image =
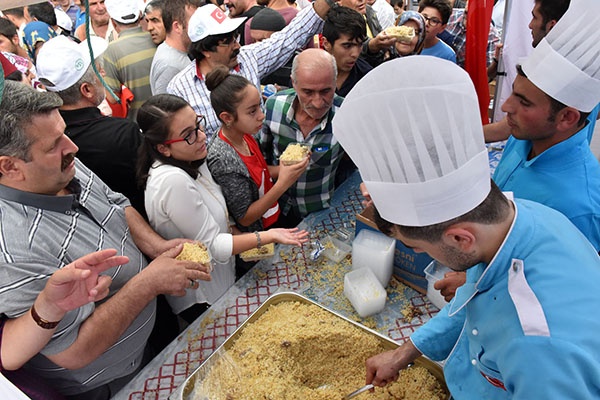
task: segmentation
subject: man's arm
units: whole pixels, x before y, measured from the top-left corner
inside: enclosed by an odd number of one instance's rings
[[[134,207],[130,206],[125,208],[125,214],[128,225],[135,244],[144,254],[153,259],[159,256],[159,255],[181,243],[188,242],[191,240],[183,239],[178,239],[166,240],[156,233],[148,223],[144,219]]]
[[[128,258],[123,256],[116,256],[116,250],[108,249],[86,255],[52,274],[35,301],[33,307],[37,316],[46,321],[54,322],[62,319],[67,312],[90,302],[102,300],[108,295],[111,278],[100,273],[108,269],[129,262]],[[14,370],[19,368],[41,350],[52,337],[57,328],[42,327],[33,319],[32,309],[18,318],[7,320],[2,333],[3,344],[1,350],[2,367],[8,370]]]
[[[178,261],[173,259],[182,250],[180,245],[160,256],[134,277],[114,295],[96,308],[93,312],[80,326],[77,338],[73,344],[65,350],[57,354],[46,356],[54,363],[68,369],[76,369],[84,367],[95,360],[118,340],[147,305],[159,294],[182,296],[186,293],[186,289],[190,289],[190,281],[199,280],[210,280],[209,268],[201,264],[188,261]]]

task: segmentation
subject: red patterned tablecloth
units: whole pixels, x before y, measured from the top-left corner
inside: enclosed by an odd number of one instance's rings
[[[438,309],[429,302],[426,297],[393,279],[388,288],[388,297],[384,311],[373,317],[362,319],[355,313],[342,291],[344,273],[352,269],[349,256],[338,265],[322,259],[311,261],[311,245],[306,245],[301,248],[276,247],[276,257],[259,263],[239,281],[200,318],[191,325],[153,360],[127,385],[112,399],[143,400],[168,399],[169,395],[191,375],[212,352],[220,345],[271,295],[282,290],[298,292],[328,308],[365,325],[402,343],[420,326],[437,313]],[[357,188],[359,178],[356,174],[337,190],[329,209],[307,217],[301,225],[311,233],[311,242],[341,228],[353,233],[355,216],[362,210],[360,193]],[[407,311],[413,315],[407,317],[402,313]]]

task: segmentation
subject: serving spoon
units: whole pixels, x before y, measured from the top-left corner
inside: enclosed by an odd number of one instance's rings
[[[364,392],[373,388],[374,388],[374,385],[372,384],[368,384],[348,394],[344,397],[344,400],[348,400]]]

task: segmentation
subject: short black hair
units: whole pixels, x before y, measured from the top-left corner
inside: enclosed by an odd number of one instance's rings
[[[8,38],[8,39],[12,39],[17,33],[18,28],[11,21],[6,18],[0,18],[0,35],[2,35]]]
[[[41,2],[43,3],[33,4],[28,6],[28,11],[31,17],[36,19],[39,21],[44,22],[52,27],[57,25],[57,19],[54,10],[53,6],[48,2]]]
[[[560,111],[569,106],[557,100],[551,96],[544,92],[544,93],[550,101],[551,111],[551,119],[555,118],[556,114]],[[578,122],[578,126],[583,126],[585,123],[590,113],[588,112],[583,112],[579,110],[580,116]],[[527,76],[523,70],[521,65],[519,63],[516,67],[518,75],[527,78]]]
[[[421,13],[423,9],[427,7],[431,7],[437,9],[440,14],[442,18],[442,24],[447,24],[450,17],[452,13],[452,6],[449,0],[420,0],[418,10]]]
[[[14,8],[8,9],[1,11],[6,15],[12,15],[18,18],[24,18],[24,7],[16,7]]]
[[[463,222],[469,222],[487,225],[492,225],[500,223],[509,215],[510,209],[510,202],[494,182],[491,179],[491,188],[486,198],[476,207],[470,211],[460,216],[444,222],[427,226],[419,227],[404,226],[395,224],[383,219],[376,208],[374,217],[376,225],[381,232],[392,237],[395,228],[405,237],[415,240],[422,240],[432,243],[436,243],[440,241],[444,232],[452,225]]]
[[[348,35],[352,41],[357,39],[363,42],[366,40],[366,23],[364,18],[360,13],[353,9],[346,7],[340,6],[333,8],[329,11],[323,27],[323,37],[327,39],[327,41],[333,45],[336,40],[343,34]]]
[[[568,8],[570,4],[570,0],[535,0],[535,4],[536,3],[540,5],[539,10],[544,25],[553,20],[557,21],[564,15]]]

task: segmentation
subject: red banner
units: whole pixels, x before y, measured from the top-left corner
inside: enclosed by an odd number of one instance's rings
[[[470,0],[468,4],[465,59],[465,69],[469,74],[474,84],[478,96],[481,118],[484,125],[489,123],[488,109],[490,100],[487,74],[486,55],[491,18],[494,2],[493,0]]]

